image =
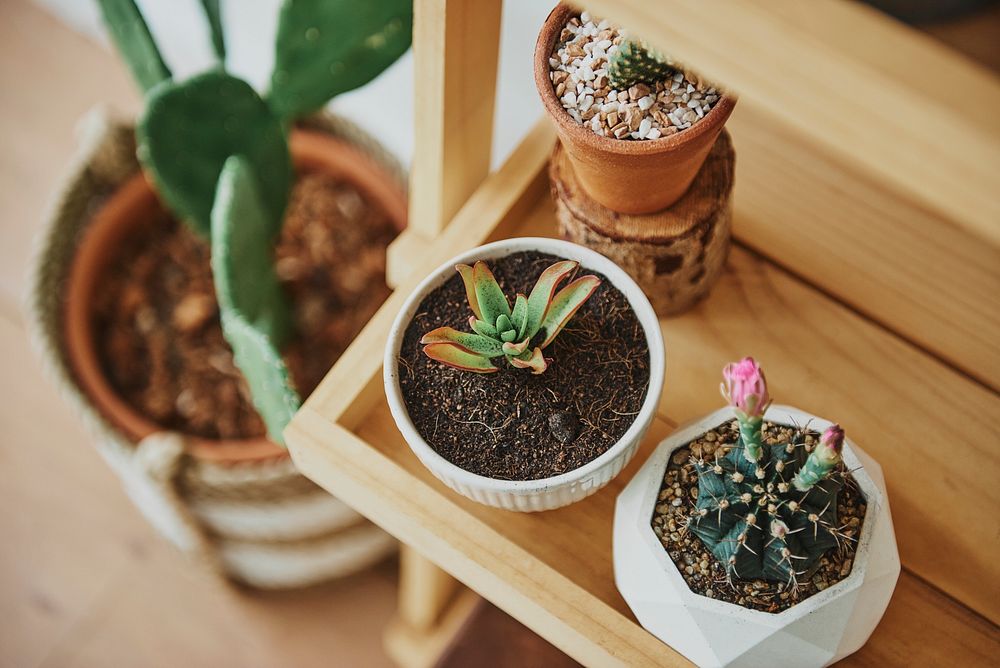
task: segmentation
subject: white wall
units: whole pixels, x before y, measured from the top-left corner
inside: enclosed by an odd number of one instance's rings
[[[504,0],[504,9],[494,137],[493,166],[499,165],[542,113],[532,78],[532,53],[538,30],[556,0]],[[362,88],[339,96],[330,107],[372,132],[408,166],[413,152],[413,63],[411,51],[373,82]],[[260,89],[265,87],[273,60],[273,40],[277,10],[282,0],[221,0],[227,49],[227,68]],[[187,77],[214,62],[199,0],[137,0],[163,55],[177,77]],[[100,41],[109,49],[95,0],[36,0],[77,30]]]

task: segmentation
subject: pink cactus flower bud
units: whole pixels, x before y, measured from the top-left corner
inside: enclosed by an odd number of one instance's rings
[[[843,430],[838,424],[834,424],[825,430],[820,439],[820,445],[830,450],[838,455],[841,453],[845,435]]]
[[[789,533],[789,527],[785,522],[779,519],[772,519],[770,525],[770,532],[773,537],[783,540]]]
[[[762,417],[771,401],[769,396],[765,377],[763,371],[753,358],[745,357],[741,361],[727,365],[723,370],[724,380],[720,388],[723,396],[732,406],[749,417]]]

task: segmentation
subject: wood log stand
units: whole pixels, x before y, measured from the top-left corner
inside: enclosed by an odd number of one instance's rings
[[[722,271],[729,249],[731,233],[734,153],[728,132],[723,130],[690,189],[678,202],[663,211],[642,215],[623,214],[600,205],[584,192],[561,145],[557,143],[549,164],[549,174],[560,234],[567,239],[598,251],[622,266],[639,284],[660,316],[675,315],[687,310],[708,293]]]

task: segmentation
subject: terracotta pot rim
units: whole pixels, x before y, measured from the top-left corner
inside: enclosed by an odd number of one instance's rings
[[[156,198],[156,194],[143,171],[128,178],[96,212],[82,235],[67,272],[62,310],[64,350],[75,379],[98,413],[123,435],[137,441],[164,428],[131,406],[111,384],[100,364],[90,320],[90,296],[104,265],[100,241],[122,227],[136,225],[136,217],[121,214]],[[296,171],[325,171],[348,180],[382,207],[400,230],[406,225],[406,194],[376,160],[347,141],[317,130],[294,129],[289,142]],[[265,437],[234,439],[215,439],[185,435],[186,451],[197,459],[224,465],[252,464],[288,458],[287,450]]]
[[[721,97],[707,114],[689,128],[668,136],[650,140],[624,140],[597,135],[588,128],[574,120],[561,105],[549,78],[549,59],[552,48],[567,19],[580,11],[561,3],[554,8],[546,19],[539,33],[534,54],[534,75],[536,86],[546,112],[556,124],[559,131],[571,137],[574,142],[585,144],[599,151],[631,156],[656,154],[674,150],[725,123],[732,112],[736,102],[736,96],[720,92]]]

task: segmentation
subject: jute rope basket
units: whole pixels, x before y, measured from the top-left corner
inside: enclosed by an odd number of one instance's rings
[[[159,431],[136,444],[114,429],[96,410],[75,381],[61,341],[63,284],[80,235],[104,201],[139,168],[135,154],[134,126],[95,109],[81,122],[81,149],[54,198],[37,241],[27,303],[33,343],[43,361],[45,371],[82,418],[104,458],[120,478],[128,495],[158,531],[198,562],[237,581],[261,588],[297,587],[351,574],[385,557],[397,547],[393,538],[298,473],[288,457],[232,466],[203,461],[186,455],[182,435]],[[405,189],[405,174],[392,156],[355,125],[330,114],[317,114],[301,124],[351,142],[379,162]]]

